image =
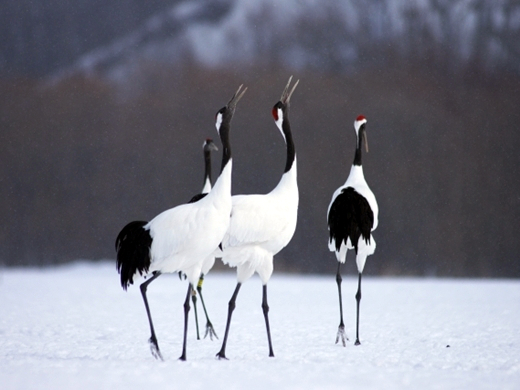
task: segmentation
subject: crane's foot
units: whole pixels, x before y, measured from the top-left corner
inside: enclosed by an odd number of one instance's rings
[[[164,360],[160,351],[157,340],[155,336],[153,336],[149,339],[150,349],[152,354],[155,358],[159,360],[164,361]]]
[[[356,346],[361,345],[360,341],[358,340],[360,339],[356,339],[355,344]]]
[[[220,351],[216,354],[216,358],[220,360],[230,360],[225,356],[225,352],[221,350],[222,351]]]
[[[212,323],[208,321],[206,325],[206,329],[204,337],[205,338],[209,335],[211,341],[213,341],[213,337],[214,337],[218,340],[219,339],[213,327]]]
[[[348,337],[346,335],[344,325],[339,325],[335,343],[337,344],[341,338],[342,345],[345,347],[346,347],[346,341],[348,341]]]

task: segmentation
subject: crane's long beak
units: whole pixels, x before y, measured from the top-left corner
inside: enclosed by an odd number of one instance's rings
[[[208,139],[206,142],[205,149],[209,151],[218,151],[218,147],[217,146],[213,141],[214,140]]]
[[[238,89],[229,102],[227,106],[231,109],[234,109],[239,100],[240,100],[246,91],[247,90],[247,86],[242,92],[240,92],[242,88],[243,84],[241,84]]]
[[[368,143],[367,137],[367,133],[365,130],[364,134],[364,138],[365,148],[367,153],[369,152]]]
[[[288,92],[291,81],[293,76],[290,76],[290,77],[286,86],[282,94],[280,101],[285,104],[288,104],[293,93],[299,82],[299,80],[297,80],[290,91],[291,92]]]

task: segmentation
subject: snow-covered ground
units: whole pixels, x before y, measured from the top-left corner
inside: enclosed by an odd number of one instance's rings
[[[344,389],[520,389],[520,280],[474,280],[395,278],[365,278],[361,311],[361,346],[354,347],[356,278],[346,277],[343,282],[346,326],[350,341],[346,348],[334,344],[338,322],[338,302],[334,275],[320,276],[274,275],[268,287],[275,358],[269,358],[261,305],[261,284],[257,277],[245,283],[238,298],[227,350],[228,361],[219,361],[214,358],[221,341],[196,340],[192,312],[188,345],[188,362],[177,361],[181,351],[183,312],[182,305],[188,284],[174,275],[165,275],[150,285],[148,294],[160,346],[165,359],[162,363],[151,356],[147,342],[150,333],[138,286],[131,286],[127,293],[121,289],[114,264],[80,264],[44,269],[0,269],[0,389],[192,389],[197,388],[220,389]],[[228,301],[235,286],[234,272],[209,274],[204,284],[205,298],[218,335],[223,337]]]

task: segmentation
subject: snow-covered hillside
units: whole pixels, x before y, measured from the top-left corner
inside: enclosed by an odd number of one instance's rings
[[[351,0],[318,1],[314,0],[191,0],[174,5],[168,10],[158,13],[130,34],[115,38],[112,42],[82,56],[65,73],[80,71],[85,72],[102,71],[114,77],[122,77],[142,61],[161,61],[169,63],[181,63],[187,59],[212,67],[219,66],[281,64],[295,68],[344,70],[364,63],[385,61],[387,55],[397,55],[413,59],[420,58],[433,59],[453,65],[473,63],[488,67],[503,66],[519,71],[520,41],[516,37],[520,36],[520,6],[519,2],[490,0],[453,2],[437,0],[393,0],[360,2]]]
[[[0,271],[0,383],[2,389],[115,389],[170,388],[253,389],[344,389],[518,389],[520,380],[520,280],[409,279],[405,278],[366,278],[363,291],[361,327],[361,346],[355,348],[353,341],[345,348],[334,344],[338,321],[337,293],[334,276],[323,277],[275,275],[269,284],[269,299],[275,358],[269,358],[261,306],[261,289],[259,280],[254,278],[244,285],[238,300],[231,329],[227,353],[230,361],[219,361],[214,358],[221,341],[196,340],[192,320],[188,344],[188,362],[176,360],[181,351],[182,305],[187,285],[175,275],[163,276],[150,286],[148,296],[165,362],[156,361],[151,355],[147,343],[149,330],[139,288],[133,285],[126,293],[120,288],[115,264],[97,265],[83,264],[47,269],[4,269]],[[235,286],[234,274],[230,272],[209,274],[204,285],[207,304],[218,335],[223,336],[228,301]],[[356,282],[354,278],[345,278],[343,283],[347,334],[353,337]]]

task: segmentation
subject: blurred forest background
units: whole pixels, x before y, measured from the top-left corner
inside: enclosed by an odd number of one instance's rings
[[[365,176],[380,205],[380,224],[374,235],[378,248],[365,267],[366,274],[393,275],[520,277],[520,174],[520,2],[512,0],[416,0],[327,1],[293,0],[191,0],[187,1],[87,0],[4,0],[0,20],[0,265],[52,265],[79,259],[115,259],[114,242],[119,231],[129,220],[149,220],[162,211],[186,201],[201,190],[203,177],[202,142],[207,136],[218,140],[213,117],[243,82],[249,89],[236,110],[231,136],[234,156],[233,193],[267,193],[278,183],[285,163],[285,145],[269,113],[291,74],[301,82],[292,98],[291,118],[298,159],[300,202],[298,227],[292,242],[275,258],[276,271],[335,273],[335,256],[328,251],[326,213],[333,191],[345,182],[353,159],[355,135],[352,123],[358,114],[366,115],[370,152],[364,155]],[[213,159],[214,178],[219,170],[221,151]],[[349,254],[349,272],[355,271],[353,254]]]

